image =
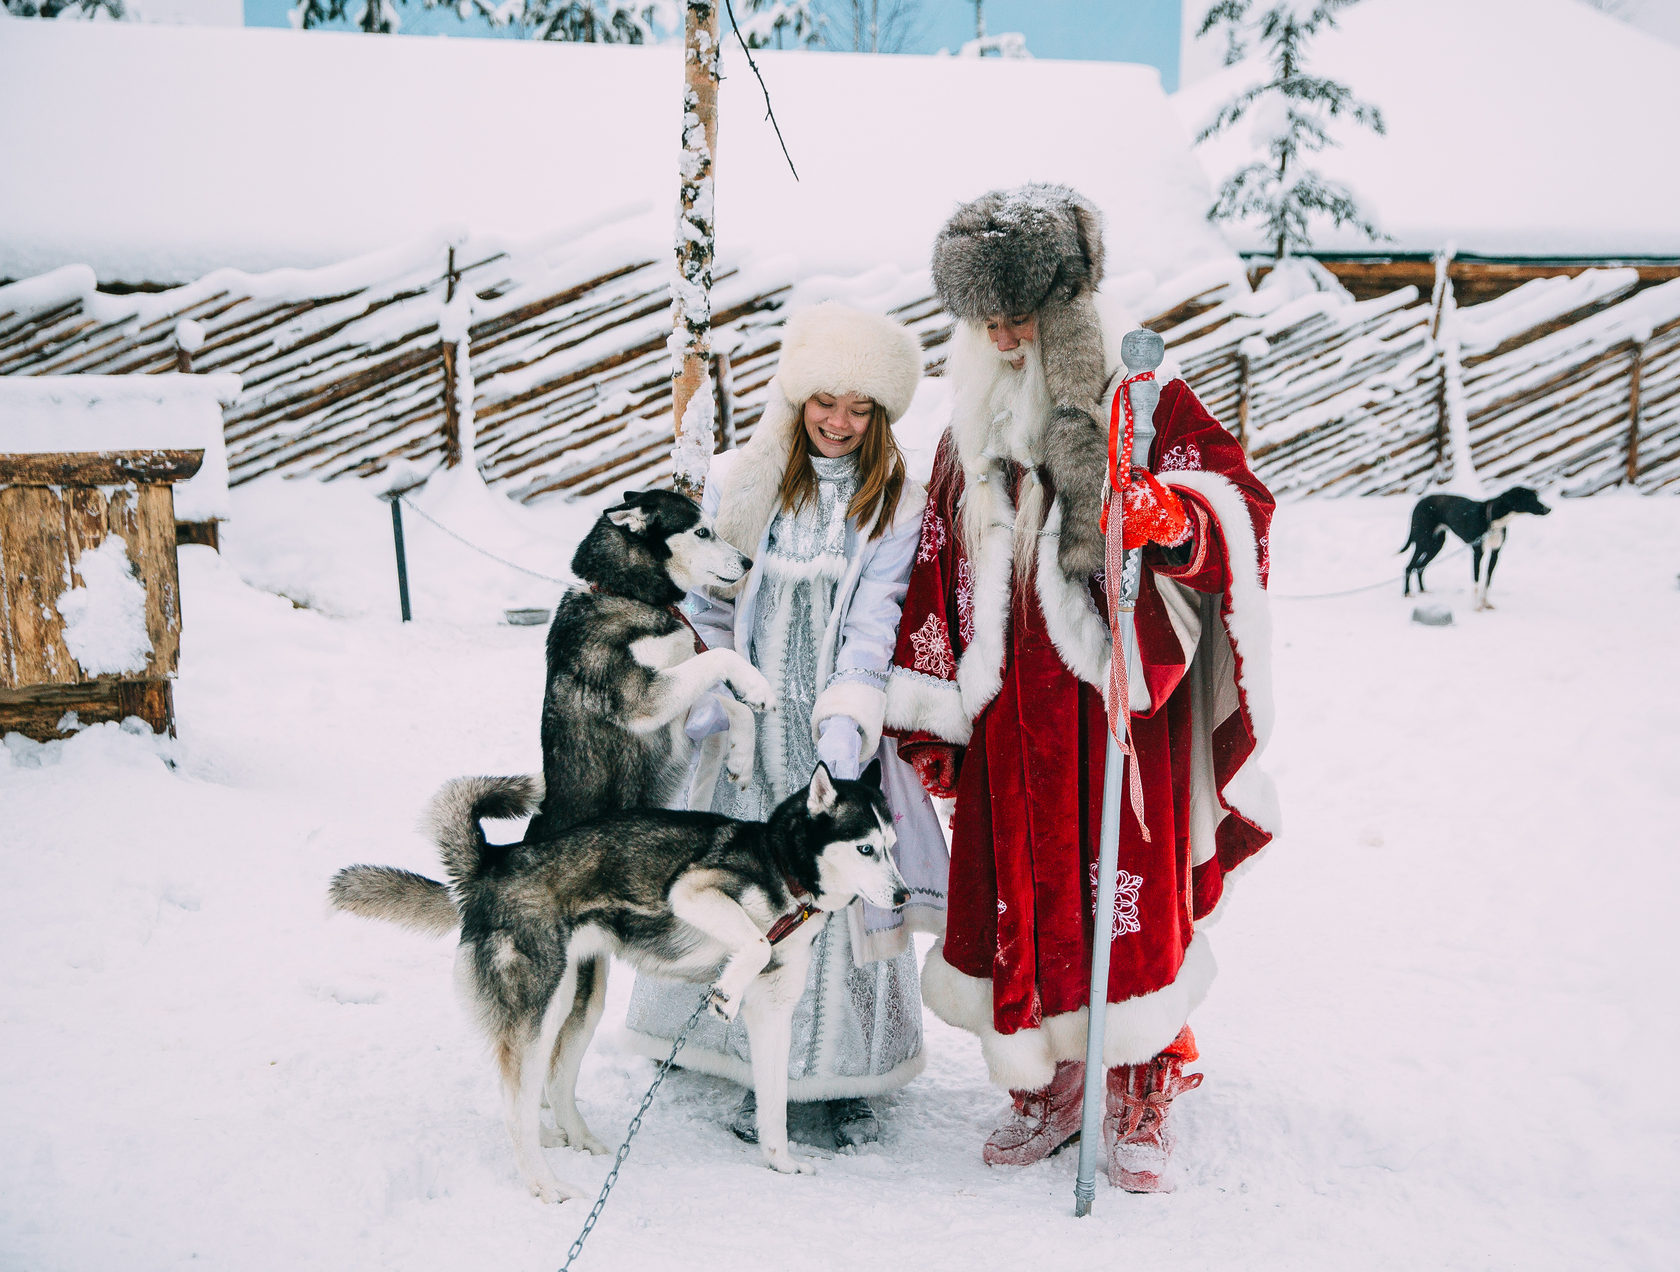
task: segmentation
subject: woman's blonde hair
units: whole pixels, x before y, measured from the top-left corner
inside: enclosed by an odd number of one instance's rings
[[[858,449],[859,485],[846,512],[861,528],[870,515],[875,519],[866,538],[875,539],[883,535],[893,522],[906,477],[906,463],[891,428],[885,406],[874,401],[869,424]],[[816,494],[818,481],[810,458],[808,436],[804,421],[805,403],[801,403],[779,492],[779,510],[794,513]]]

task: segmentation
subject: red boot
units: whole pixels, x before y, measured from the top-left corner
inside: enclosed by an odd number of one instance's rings
[[[1187,1059],[1168,1050],[1147,1063],[1111,1068],[1107,1075],[1107,1099],[1103,1130],[1111,1185],[1132,1192],[1160,1192],[1172,1190],[1165,1171],[1173,1143],[1167,1120],[1170,1104],[1175,1097],[1200,1085],[1204,1075],[1182,1073]]]
[[[1076,1061],[1058,1062],[1052,1081],[1048,1085],[1035,1091],[1012,1091],[1013,1117],[993,1132],[983,1148],[983,1159],[989,1165],[1026,1165],[1045,1159],[1080,1131],[1084,1064]]]

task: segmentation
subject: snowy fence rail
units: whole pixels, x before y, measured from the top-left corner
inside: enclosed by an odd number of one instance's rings
[[[1415,492],[1452,474],[1455,429],[1478,474],[1491,487],[1523,482],[1583,495],[1620,483],[1648,492],[1680,488],[1680,280],[1640,290],[1635,270],[1607,269],[1532,281],[1495,300],[1458,311],[1449,292],[1428,300],[1412,287],[1358,303],[1322,293],[1269,305],[1262,292],[1217,306],[1186,321],[1161,328],[1184,373],[1214,413],[1233,427],[1251,453],[1257,471],[1279,495]],[[1457,360],[1460,392],[1452,390],[1447,368]]]
[[[268,475],[373,476],[393,464],[470,457],[488,481],[520,501],[592,492],[620,482],[661,485],[671,479],[668,266],[579,243],[512,254],[483,245],[437,242],[383,252],[325,269],[248,275],[226,270],[159,294],[100,294],[89,270],[76,266],[0,289],[0,375],[239,371],[245,388],[225,416],[232,483]],[[1527,482],[1583,494],[1625,481],[1647,492],[1680,486],[1680,280],[1640,291],[1634,271],[1609,269],[1533,281],[1491,302],[1456,310],[1447,288],[1431,299],[1412,287],[1362,302],[1323,293],[1281,302],[1265,291],[1220,302],[1197,296],[1150,320],[1210,409],[1233,427],[1278,495],[1414,492],[1450,474],[1454,454],[1468,455],[1489,483]],[[750,436],[779,352],[781,309],[793,281],[722,271],[714,298],[715,338],[736,439]],[[921,336],[930,373],[940,371],[951,322],[930,295],[892,311]]]

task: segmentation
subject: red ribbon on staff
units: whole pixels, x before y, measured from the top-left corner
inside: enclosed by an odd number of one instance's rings
[[[1112,407],[1109,434],[1109,487],[1099,523],[1105,538],[1105,580],[1112,640],[1110,676],[1105,697],[1110,730],[1127,761],[1130,803],[1145,843],[1152,839],[1145,820],[1142,781],[1130,728],[1129,685],[1120,624],[1131,620],[1131,611],[1121,609],[1125,553],[1123,525],[1125,495],[1131,483],[1134,419],[1129,390],[1132,384],[1155,379],[1154,370],[1145,370],[1123,380]],[[1121,505],[1121,515],[1110,531],[1109,512],[1117,499]]]

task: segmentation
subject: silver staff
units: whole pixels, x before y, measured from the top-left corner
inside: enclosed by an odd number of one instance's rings
[[[1117,888],[1119,827],[1126,793],[1123,753],[1115,736],[1115,726],[1125,729],[1124,719],[1110,721],[1107,739],[1088,1011],[1088,1035],[1080,1149],[1076,1187],[1076,1216],[1090,1215],[1094,1199],[1094,1182],[1105,1108],[1106,1071],[1103,1061],[1112,930]],[[1124,553],[1114,658],[1125,660],[1128,687],[1143,684],[1141,664],[1132,617],[1140,590],[1143,552],[1142,547]],[[1133,420],[1132,455],[1120,457],[1123,465],[1134,457],[1143,466],[1154,434],[1153,416],[1161,388],[1154,380],[1136,382],[1127,387]],[[1121,354],[1128,376],[1158,369],[1164,358],[1164,342],[1158,334],[1142,329],[1130,332],[1122,339]],[[1130,702],[1115,703],[1117,712],[1130,712]],[[1117,502],[1112,513],[1124,514]]]

